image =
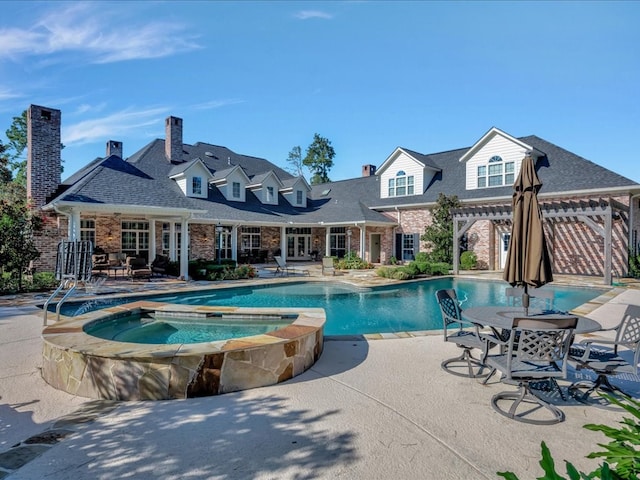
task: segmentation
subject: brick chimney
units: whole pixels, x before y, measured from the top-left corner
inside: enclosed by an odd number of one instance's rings
[[[183,122],[181,118],[171,116],[166,119],[165,128],[165,153],[168,160],[172,162],[182,162],[183,144]]]
[[[31,104],[27,112],[27,196],[33,208],[39,208],[46,204],[47,199],[56,191],[61,181],[61,111],[59,110]]]
[[[376,166],[374,165],[368,164],[362,166],[362,176],[364,177],[371,176],[375,175],[376,170]]]
[[[123,146],[122,142],[111,140],[109,140],[106,145],[106,157],[113,155],[123,158]]]

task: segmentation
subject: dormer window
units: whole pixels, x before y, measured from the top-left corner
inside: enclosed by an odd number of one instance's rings
[[[477,184],[478,188],[493,187],[513,184],[515,177],[514,178],[515,167],[514,162],[504,162],[500,156],[492,156],[486,165],[481,165],[477,167]]]
[[[272,186],[267,186],[266,189],[266,201],[269,202],[273,202],[274,198],[274,187]]]
[[[303,203],[303,191],[301,190],[296,190],[296,204],[298,205],[302,205]]]
[[[397,196],[414,195],[414,175],[406,175],[405,170],[399,170],[394,178],[390,178],[388,182],[388,196],[390,197]]]
[[[201,195],[202,193],[202,178],[200,177],[193,177],[192,180],[192,194],[195,195]]]
[[[233,182],[232,187],[232,194],[233,198],[240,198],[240,183],[238,182]]]

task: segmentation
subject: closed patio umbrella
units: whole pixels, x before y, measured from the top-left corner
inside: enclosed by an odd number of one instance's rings
[[[547,247],[543,226],[542,215],[537,198],[537,193],[542,185],[536,173],[533,160],[528,153],[523,160],[520,171],[515,183],[512,203],[513,209],[512,230],[503,279],[513,286],[519,286],[524,288],[522,302],[528,314],[529,301],[528,286],[536,288],[553,281],[551,262]]]

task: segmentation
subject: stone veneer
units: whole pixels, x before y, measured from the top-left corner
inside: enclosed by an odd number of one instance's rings
[[[315,308],[305,309],[214,307],[175,305],[157,302],[138,301],[63,320],[44,328],[44,336],[42,377],[53,387],[82,397],[118,400],[158,400],[208,396],[275,384],[291,379],[311,367],[319,357],[323,348],[324,309]],[[83,327],[91,322],[111,319],[144,311],[219,313],[248,316],[257,315],[297,315],[296,319],[288,326],[265,334],[227,340],[193,344],[140,344],[109,341],[86,334]]]

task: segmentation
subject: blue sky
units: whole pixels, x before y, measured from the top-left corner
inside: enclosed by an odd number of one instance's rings
[[[238,153],[262,157],[284,167],[290,150],[298,144],[304,152],[317,132],[331,141],[336,153],[330,176],[334,181],[360,175],[362,164],[380,165],[398,145],[426,154],[470,146],[493,126],[517,137],[534,134],[634,180],[640,181],[636,144],[640,136],[640,2],[366,2],[152,2],[2,2],[0,21],[0,139],[14,117],[33,103],[62,109],[65,177],[95,158],[104,155],[107,140],[123,141],[125,158],[164,133],[164,120],[169,114],[183,118],[185,143],[201,141],[225,146]]]

